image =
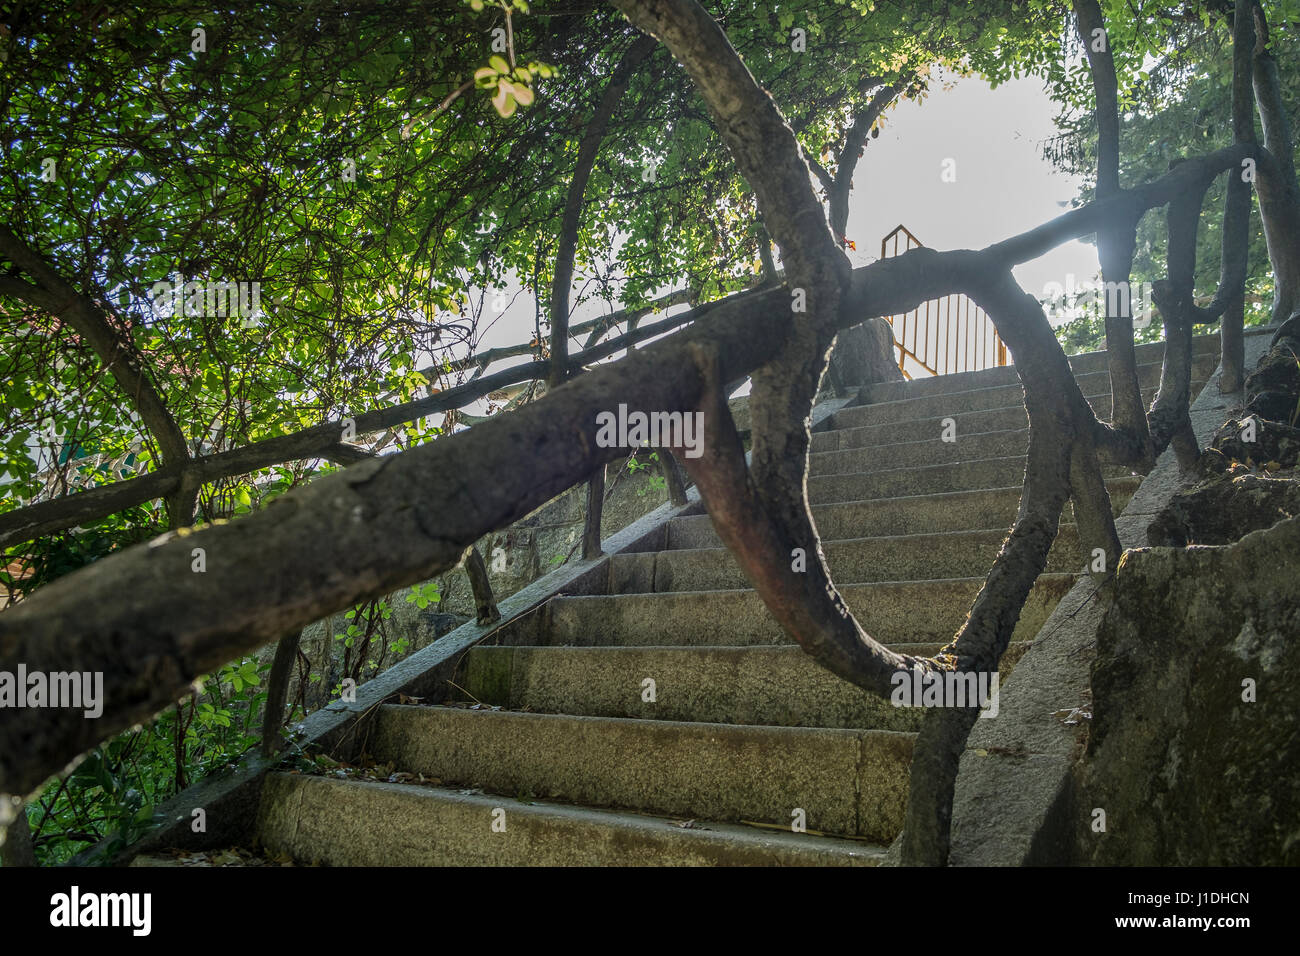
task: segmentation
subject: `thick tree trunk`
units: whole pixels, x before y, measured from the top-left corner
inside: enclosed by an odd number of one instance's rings
[[[495,601],[486,565],[481,553],[476,546],[471,546],[465,556],[465,567],[470,583],[476,606],[476,621],[480,626],[500,621],[500,614]]]
[[[1107,357],[1112,393],[1111,418],[1118,430],[1130,437],[1137,455],[1142,458],[1147,436],[1145,414],[1137,372],[1133,336],[1132,300],[1129,283],[1134,254],[1136,222],[1118,218],[1097,230],[1097,245],[1103,281],[1108,292],[1105,298],[1105,328]],[[1112,52],[1102,13],[1097,0],[1075,0],[1074,5],[1078,34],[1086,52],[1094,87],[1098,136],[1096,197],[1103,200],[1120,192],[1118,84]]]
[[[0,849],[0,868],[23,867],[34,867],[38,865],[33,846],[30,825],[25,812],[18,812],[16,818],[8,826],[4,833],[4,839]]]
[[[844,396],[857,387],[880,382],[902,381],[904,377],[895,359],[892,327],[882,320],[876,320],[886,328],[883,336],[879,327],[855,326],[840,332],[832,349],[827,376],[836,395]],[[835,176],[826,180],[829,209],[828,217],[832,232],[843,243],[847,243],[848,206],[854,173],[872,128],[880,116],[898,96],[902,86],[901,82],[882,86],[863,110],[856,114],[838,154]]]
[[[584,130],[574,171],[566,197],[559,238],[559,243],[551,291],[550,315],[551,321],[551,365],[546,387],[552,389],[562,384],[568,374],[569,298],[585,191],[608,125],[637,67],[653,50],[656,44],[651,37],[638,37],[616,68],[606,87],[596,111]]]
[[[606,465],[602,464],[593,473],[587,485],[586,506],[582,539],[582,560],[593,560],[602,554],[601,542],[602,538],[601,529],[606,476]]]
[[[1255,19],[1260,44],[1253,65],[1253,90],[1263,132],[1263,144],[1267,153],[1258,164],[1257,188],[1261,218],[1275,283],[1272,321],[1279,324],[1300,308],[1300,186],[1297,182],[1292,131],[1282,97],[1277,61],[1268,48],[1270,38],[1269,29],[1261,8],[1255,7]]]
[[[665,449],[660,454],[659,460],[669,498],[670,503],[677,507],[683,506],[688,502],[685,475],[681,465],[676,455]]]
[[[1221,340],[1222,372],[1219,382],[1219,392],[1236,392],[1244,381],[1244,286],[1247,270],[1251,184],[1243,173],[1229,175],[1224,205],[1220,281],[1213,307],[1222,302],[1221,323]],[[1255,0],[1236,0],[1233,21],[1233,61],[1232,106],[1233,139],[1235,144],[1254,144],[1256,140],[1252,102],[1252,77],[1256,40],[1253,7]]]
[[[284,721],[289,686],[301,641],[301,629],[283,636],[277,644],[267,685],[267,695],[261,733],[261,753],[268,758],[279,752],[282,743],[280,731]]]
[[[1218,388],[1221,393],[1235,393],[1243,387],[1245,377],[1244,326],[1244,298],[1238,297],[1225,308],[1220,329],[1222,368]]]

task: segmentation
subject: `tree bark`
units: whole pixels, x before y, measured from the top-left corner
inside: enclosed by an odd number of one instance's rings
[[[548,389],[556,388],[565,380],[567,372],[569,325],[569,298],[585,191],[608,125],[637,67],[652,51],[656,45],[652,38],[642,36],[636,40],[615,69],[594,114],[584,130],[573,175],[568,190],[562,216],[558,248],[551,291],[550,315],[551,319],[551,366],[547,381]]]
[[[813,166],[826,187],[829,208],[828,217],[833,234],[841,244],[847,245],[848,204],[855,170],[871,129],[882,113],[894,102],[903,86],[903,80],[879,88],[865,108],[856,114],[837,155],[835,176],[831,176],[817,166]],[[879,382],[904,380],[894,358],[892,331],[887,344],[860,326],[840,333],[832,350],[827,375],[836,396],[846,396],[854,387]]]
[[[38,865],[33,846],[31,829],[26,813],[19,808],[16,812],[16,817],[3,832],[4,838],[0,845],[0,868],[34,867]]]
[[[1277,62],[1269,48],[1270,31],[1262,8],[1257,2],[1254,7],[1258,44],[1254,58],[1252,75],[1255,100],[1262,126],[1264,153],[1259,160],[1256,183],[1261,219],[1275,282],[1272,322],[1279,325],[1300,308],[1300,191],[1294,163],[1294,142],[1286,108],[1283,102]]]
[[[685,476],[681,465],[676,455],[664,449],[660,456],[660,463],[670,503],[677,507],[684,506],[688,500],[687,496]]]
[[[1210,312],[1221,305],[1221,361],[1220,392],[1237,392],[1244,384],[1244,288],[1247,272],[1251,184],[1244,173],[1229,175],[1224,204],[1220,283]],[[1233,64],[1232,107],[1233,141],[1238,144],[1256,142],[1252,101],[1252,77],[1256,40],[1253,7],[1256,0],[1236,0],[1233,21]]]
[[[1137,372],[1133,338],[1132,299],[1129,284],[1134,253],[1136,220],[1117,218],[1097,230],[1097,245],[1103,280],[1108,290],[1118,287],[1124,290],[1119,294],[1106,294],[1105,323],[1107,359],[1112,391],[1112,420],[1121,433],[1129,435],[1138,454],[1145,448],[1147,436],[1145,414]],[[1097,0],[1074,0],[1077,31],[1086,53],[1094,88],[1098,134],[1098,150],[1096,196],[1102,200],[1120,193],[1118,84],[1112,51],[1103,16]]]
[[[481,553],[476,546],[471,546],[465,556],[465,566],[476,605],[476,622],[480,625],[486,625],[500,620],[500,614],[496,604],[487,568]]]
[[[277,644],[267,685],[267,695],[261,733],[261,753],[267,758],[279,752],[282,744],[280,729],[284,721],[289,685],[301,640],[301,629],[283,636]]]
[[[1167,215],[1167,278],[1155,284],[1154,296],[1165,323],[1165,349],[1158,392],[1150,414],[1152,443],[1160,451],[1172,442],[1181,468],[1188,471],[1199,457],[1189,418],[1193,320],[1193,293],[1196,253],[1196,227],[1208,182],[1207,180],[1170,203]]]
[[[592,560],[602,555],[601,543],[602,537],[601,531],[606,473],[606,464],[601,464],[593,473],[587,485],[586,504],[582,542],[582,560]]]
[[[852,123],[845,135],[845,141],[838,153],[836,171],[828,187],[829,212],[828,217],[833,234],[842,242],[846,239],[848,212],[848,203],[852,188],[852,180],[861,152],[865,146],[872,127],[880,116],[897,98],[902,85],[901,81],[880,87],[865,108],[855,115]]]

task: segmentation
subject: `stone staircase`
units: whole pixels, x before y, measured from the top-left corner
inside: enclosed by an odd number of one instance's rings
[[[269,852],[332,865],[560,865],[877,864],[903,823],[911,748],[921,712],[897,708],[832,676],[785,638],[714,533],[706,514],[672,518],[659,534],[658,549],[611,556],[605,593],[557,597],[468,651],[459,663],[449,705],[382,705],[370,726],[366,749],[377,763],[422,776],[426,784],[373,782],[294,773],[272,773],[265,782],[256,830]],[[1013,368],[1001,368],[865,388],[858,402],[835,413],[813,437],[809,495],[835,580],[867,632],[899,650],[930,655],[951,638],[970,607],[1017,511],[1027,438],[1026,417]],[[1047,570],[1036,583],[1001,666],[1006,675],[1083,567],[1068,506]],[[1109,384],[1102,352],[1071,361],[1084,392],[1102,416],[1109,412]],[[1196,392],[1217,365],[1217,338],[1198,338],[1193,375]],[[1149,402],[1158,379],[1161,344],[1138,348],[1144,394]],[[1107,483],[1118,514],[1141,478],[1114,470]],[[946,418],[956,423],[955,443],[940,440]]]

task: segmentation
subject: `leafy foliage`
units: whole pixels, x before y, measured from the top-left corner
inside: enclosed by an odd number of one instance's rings
[[[22,4],[0,18],[0,196],[8,226],[99,307],[134,346],[194,455],[208,455],[457,385],[473,372],[452,363],[475,352],[492,317],[485,300],[514,285],[537,302],[533,344],[544,355],[547,299],[565,196],[584,130],[636,33],[602,0],[526,3],[522,0],[360,0],[282,4],[237,0],[200,13],[174,4]],[[1091,169],[1090,84],[1064,0],[884,3],[873,0],[722,0],[707,5],[796,131],[805,153],[832,167],[854,116],[886,82],[916,101],[926,98],[931,68],[981,73],[996,83],[1026,73],[1044,78],[1063,109],[1055,159],[1070,170]],[[682,69],[657,48],[615,109],[589,182],[577,245],[575,302],[639,307],[666,290],[689,288],[706,301],[755,283],[767,240],[748,189]],[[0,312],[0,513],[157,469],[157,442],[89,344],[62,318],[4,291]],[[106,836],[125,844],[150,825],[158,802],[237,757],[255,742],[266,667],[250,658],[226,667],[153,723],[107,742],[29,808],[41,857],[55,862]],[[1105,2],[1124,85],[1126,182],[1151,179],[1173,158],[1225,141],[1221,3],[1157,9]],[[165,529],[162,507],[158,502],[6,551],[0,578],[13,602],[58,576]],[[352,609],[337,641],[343,663],[309,675],[338,689],[407,651],[407,637],[388,633],[389,604],[375,600]],[[205,485],[199,521],[234,519],[333,466],[311,459]],[[158,283],[257,283],[261,312],[250,316],[160,298]],[[456,426],[451,418],[358,437],[374,451],[438,440]],[[1156,279],[1163,270],[1159,229],[1144,222],[1134,279]],[[1098,320],[1086,315],[1061,331],[1067,343],[1095,344]],[[1295,2],[1267,4],[1279,24],[1293,21]],[[426,587],[407,598],[423,610],[442,597]],[[1209,285],[1218,259],[1203,253],[1198,281]],[[0,279],[24,279],[17,266],[0,258]],[[1267,295],[1267,274],[1256,269],[1249,291]],[[1202,236],[1203,249],[1217,248],[1217,224]],[[1294,38],[1283,28],[1278,42],[1289,53]],[[629,471],[656,466],[630,457]]]
[[[1231,144],[1232,4],[1199,2],[1178,8],[1108,2],[1102,4],[1107,20],[1107,35],[1121,83],[1121,185],[1134,186],[1160,177],[1178,160]],[[1092,179],[1096,167],[1096,129],[1092,114],[1092,87],[1085,71],[1080,81],[1049,75],[1049,86],[1062,111],[1057,120],[1060,135],[1044,152],[1061,169]],[[1266,323],[1273,289],[1269,263],[1257,207],[1252,204],[1246,297],[1246,324]],[[1166,230],[1163,217],[1148,216],[1139,224],[1132,276],[1133,283],[1154,282],[1165,276]],[[1208,298],[1218,286],[1222,222],[1217,213],[1203,216],[1197,238],[1196,295]],[[1281,62],[1293,61],[1299,51],[1292,25],[1297,7],[1296,3],[1264,3],[1273,29],[1274,52]],[[1283,71],[1283,101],[1289,105],[1292,129],[1300,118],[1300,80],[1293,71]],[[1213,183],[1206,197],[1206,211],[1222,209],[1225,186],[1221,178]],[[1082,48],[1072,36],[1066,54],[1083,70]],[[1091,200],[1094,193],[1090,185],[1077,196],[1078,205]],[[1074,341],[1082,334],[1083,323],[1066,334]]]

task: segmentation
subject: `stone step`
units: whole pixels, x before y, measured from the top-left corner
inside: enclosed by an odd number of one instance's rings
[[[789,826],[795,809],[803,809],[808,829],[834,835],[858,836],[885,845],[897,835],[903,820],[913,735],[887,731],[761,726],[522,713],[429,706],[384,705],[375,712],[368,749],[375,760],[443,781],[506,795],[722,822],[751,822]]]
[[[387,866],[873,866],[884,860],[884,848],[861,842],[723,823],[694,824],[631,813],[622,813],[414,785],[332,779],[327,777],[279,773],[269,775],[264,785],[258,821],[259,842],[273,854],[286,854],[301,862],[340,867]],[[505,830],[492,825],[503,817],[494,811],[504,810]]]
[[[1008,529],[977,530],[824,541],[823,549],[836,585],[884,581],[907,581],[978,576],[988,573],[1007,536]],[[749,583],[729,549],[719,548],[616,554],[609,561],[608,593],[614,594],[728,590],[747,587]],[[1076,526],[1062,525],[1048,559],[1047,572],[1080,571],[1085,563],[1080,553]]]
[[[909,382],[896,382],[880,383],[864,387],[860,400],[870,403],[890,401],[906,397],[913,397],[1001,385],[1018,384],[1019,380],[1013,365],[977,371],[919,378]],[[1107,353],[1103,351],[1076,354],[1070,357],[1070,364],[1076,376],[1107,371]],[[1164,342],[1138,345],[1135,350],[1138,364],[1159,364],[1163,358]],[[1217,364],[1220,346],[1219,336],[1205,335],[1194,338],[1194,356],[1212,356]]]
[[[874,865],[902,824],[914,734],[923,711],[896,707],[828,673],[784,637],[702,515],[672,520],[662,540],[671,550],[611,557],[610,588],[654,592],[556,598],[545,604],[540,621],[544,646],[476,646],[464,657],[456,680],[472,697],[506,710],[386,705],[375,711],[368,744],[372,757],[438,781],[434,787],[273,773],[266,781],[258,821],[261,842],[269,851],[333,865]],[[960,627],[1017,511],[1028,425],[1014,367],[867,387],[814,438],[808,491],[825,549],[847,601],[868,631],[904,653],[931,656]],[[1060,571],[1082,564],[1069,506],[1048,569],[1034,586],[1001,667],[1008,673],[1077,575]],[[1071,359],[1082,390],[1103,418],[1110,408],[1105,352]],[[1153,398],[1163,344],[1137,349],[1145,401]],[[1207,335],[1196,341],[1196,390],[1217,364],[1218,339]],[[1114,468],[1108,482],[1118,512],[1140,480]],[[793,810],[802,809],[809,829],[856,839],[788,833]],[[956,442],[941,442],[942,419],[955,420]],[[655,680],[655,701],[644,700],[646,677]]]
[[[932,395],[909,395],[890,401],[850,407],[836,413],[831,419],[830,430],[951,415],[956,411],[970,412],[1023,404],[1023,390],[1020,383],[1014,383]],[[1084,395],[1090,398],[1110,394],[1109,372],[1102,371],[1079,375],[1076,379]],[[1160,380],[1161,366],[1156,363],[1138,366],[1139,382],[1144,391],[1154,391]],[[1193,361],[1193,378],[1209,378],[1218,359],[1213,356],[1200,356]]]
[[[592,716],[736,724],[918,731],[923,710],[897,706],[830,673],[799,647],[791,645],[748,647],[556,647],[479,645],[468,652],[457,680],[470,699],[512,710]],[[1000,663],[1001,680],[1006,679],[1029,644],[1019,642],[1011,644]],[[934,657],[942,644],[895,644],[894,651],[921,657]],[[646,678],[654,680],[654,702],[646,700]]]
[[[810,448],[813,453],[864,447],[933,440],[940,441],[946,430],[960,443],[965,436],[1028,428],[1028,416],[1022,403],[995,408],[966,411],[956,399],[961,396],[949,396],[954,400],[947,412],[896,421],[836,428],[813,433]],[[1086,396],[1096,415],[1103,420],[1109,419],[1112,398],[1107,394]],[[1209,376],[1193,375],[1192,396],[1196,396]],[[1144,403],[1148,404],[1155,399],[1155,388],[1142,391]],[[840,417],[860,409],[854,407],[835,414],[834,421],[844,422]],[[946,429],[945,419],[952,419],[954,428]],[[877,407],[867,405],[864,410]]]
[[[599,646],[743,646],[791,643],[754,590],[557,597],[545,604],[543,626],[546,642],[552,645]],[[965,619],[984,580],[983,576],[952,579],[843,585],[839,590],[860,623],[875,639],[887,644],[949,642]],[[1032,640],[1055,606],[1074,583],[1076,575],[1046,573],[1035,582],[1013,635],[1014,640]]]
[[[921,440],[811,453],[809,465],[811,476],[836,474],[869,473],[899,468],[915,468],[982,458],[1024,455],[1028,446],[1029,431],[1027,427],[977,434],[958,435],[955,441],[943,441],[938,434]]]
[[[1023,483],[1026,456],[1022,454],[1017,456],[971,460],[911,468],[899,468],[861,474],[818,475],[808,478],[807,485],[809,502],[814,505],[904,496],[936,494],[1002,487]],[[1130,470],[1122,466],[1103,466],[1102,473],[1107,478],[1125,477]]]
[[[1017,484],[999,488],[845,502],[813,506],[813,519],[823,541],[876,536],[932,533],[983,528],[1010,528],[1017,515],[1022,487]],[[714,548],[723,546],[707,514],[673,518],[667,528],[667,547],[671,549]],[[1116,516],[1127,504],[1142,480],[1138,475],[1110,479],[1106,482]],[[1068,503],[1062,513],[1062,522],[1073,522],[1072,505]]]

